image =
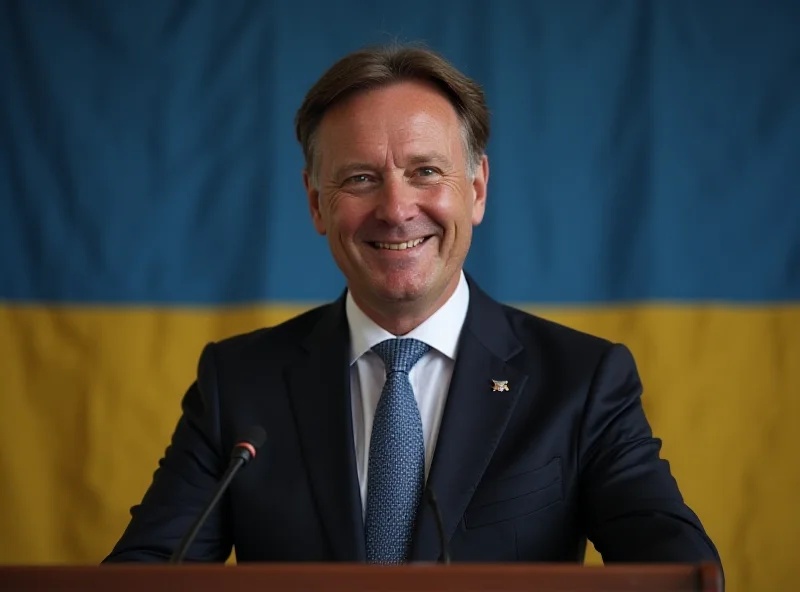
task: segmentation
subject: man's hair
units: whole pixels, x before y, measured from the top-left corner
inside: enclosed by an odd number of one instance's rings
[[[331,107],[360,91],[383,87],[402,81],[424,81],[432,84],[444,94],[456,110],[461,123],[468,177],[473,177],[486,150],[490,131],[490,117],[482,88],[474,81],[464,75],[439,54],[427,48],[411,45],[388,45],[365,48],[350,54],[336,62],[316,83],[309,91],[295,117],[296,136],[302,148],[312,186],[318,187],[318,163],[316,149],[317,130],[324,116]]]

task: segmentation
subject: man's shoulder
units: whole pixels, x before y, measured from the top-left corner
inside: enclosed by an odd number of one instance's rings
[[[335,303],[331,302],[311,308],[277,324],[230,336],[215,342],[215,349],[222,355],[246,358],[249,353],[256,353],[262,357],[265,351],[273,355],[286,354],[295,351],[312,332],[322,319],[330,312]]]
[[[505,316],[514,334],[526,350],[538,352],[543,357],[552,359],[557,358],[564,361],[574,362],[581,360],[592,365],[596,364],[615,344],[608,339],[576,328],[510,305],[501,305]]]
[[[521,345],[515,364],[524,369],[536,368],[542,379],[554,384],[578,386],[582,389],[596,377],[602,366],[606,372],[637,373],[636,362],[630,349],[625,345],[611,340],[515,307],[503,305],[503,310],[512,332]]]
[[[518,329],[524,333],[533,333],[542,337],[571,342],[580,342],[604,348],[612,343],[604,337],[584,331],[575,327],[552,320],[539,313],[532,312],[515,306],[500,304],[513,329]]]
[[[473,314],[481,319],[480,324],[503,324],[500,317],[505,318],[505,322],[524,348],[536,346],[582,348],[604,351],[612,345],[610,341],[600,336],[591,334],[570,326],[548,319],[541,315],[497,300],[483,289],[471,276],[467,275],[471,292]]]

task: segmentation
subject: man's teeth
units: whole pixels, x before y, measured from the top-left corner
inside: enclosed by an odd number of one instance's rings
[[[422,243],[426,238],[419,238],[411,241],[400,243],[384,243],[378,242],[374,243],[376,247],[380,249],[399,250],[403,250],[414,247]]]

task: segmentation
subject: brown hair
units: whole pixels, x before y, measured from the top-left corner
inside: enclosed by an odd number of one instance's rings
[[[336,62],[317,82],[309,91],[295,117],[296,136],[302,148],[307,169],[313,184],[317,185],[315,161],[315,142],[317,129],[326,112],[334,105],[358,91],[384,86],[404,80],[420,80],[430,82],[439,88],[450,101],[462,122],[468,173],[473,174],[486,150],[490,131],[490,117],[483,91],[477,83],[464,75],[440,55],[424,47],[407,45],[387,45],[365,48],[350,54]]]

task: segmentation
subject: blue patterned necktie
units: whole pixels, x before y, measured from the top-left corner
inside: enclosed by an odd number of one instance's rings
[[[371,563],[398,564],[406,561],[410,545],[418,506],[424,486],[425,454],[421,417],[408,374],[411,369],[431,347],[415,339],[388,339],[371,348],[383,359],[386,370],[386,380],[377,406],[371,435],[368,468],[367,502],[365,526],[367,561]]]

